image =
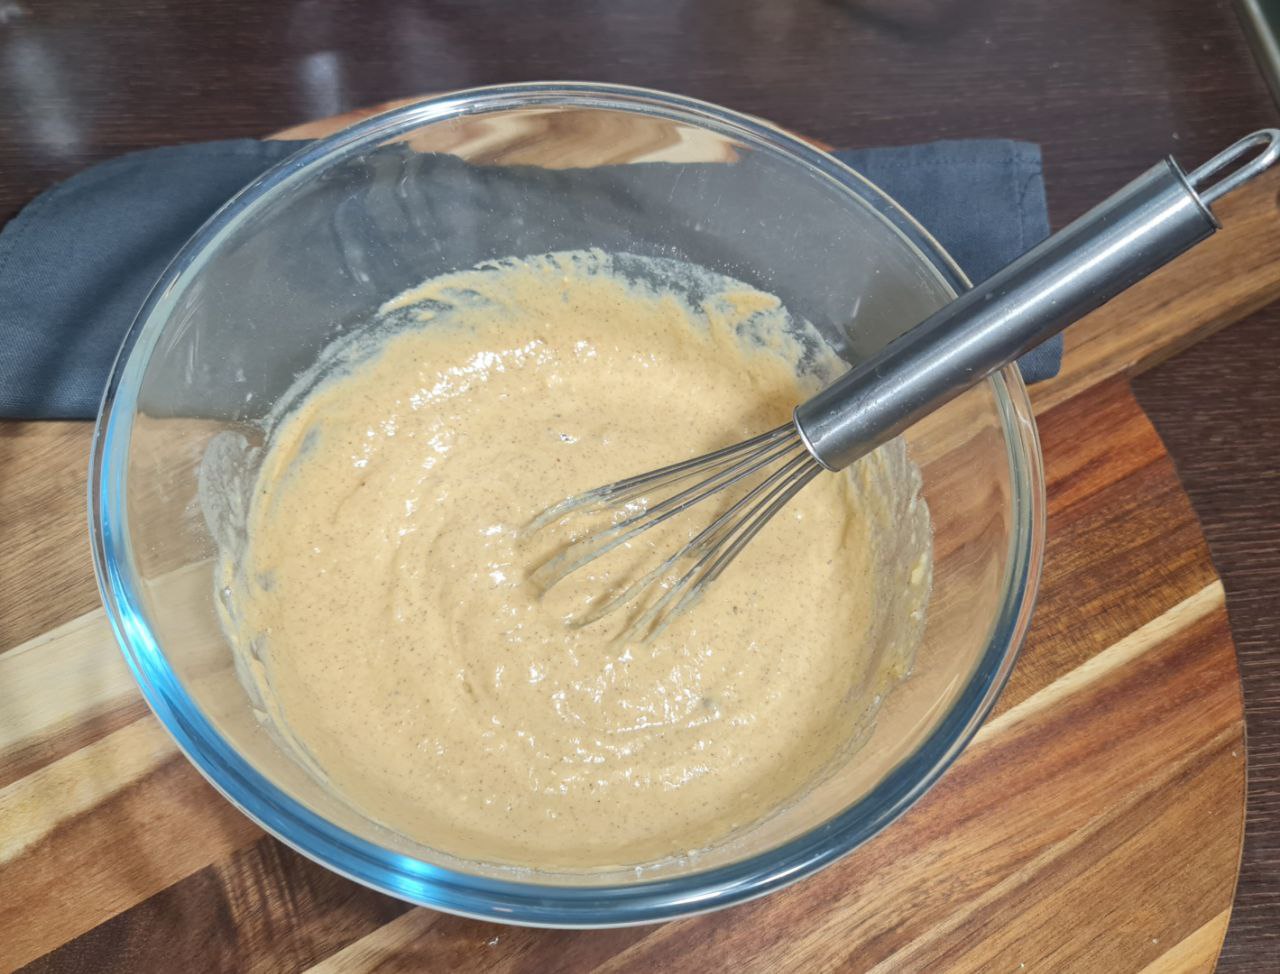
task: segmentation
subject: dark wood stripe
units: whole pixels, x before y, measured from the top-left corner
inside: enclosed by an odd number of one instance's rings
[[[299,971],[411,909],[407,904],[357,885],[315,864],[265,835],[219,862],[206,867],[73,940],[25,968],[33,972],[71,971],[118,972],[157,971]]]
[[[19,966],[46,953],[260,837],[261,830],[213,790],[181,754],[175,754],[159,768],[81,814],[61,824],[21,854],[0,866],[0,968]],[[40,923],[32,923],[31,909],[38,908]]]
[[[1153,427],[1137,407],[1126,383],[1112,383],[1098,389],[1096,414],[1089,403],[1073,400],[1048,412],[1040,426],[1045,455],[1049,515],[1048,538],[1040,594],[1026,646],[994,713],[1003,712],[1212,582],[1215,577],[1196,519]]]
[[[1006,709],[1216,580],[1194,517],[1181,492],[1171,462],[1164,460],[1147,466],[1072,507],[1070,518],[1059,518],[1050,526],[1041,596],[1023,656],[999,705]]]
[[[97,972],[166,970],[299,971],[319,962],[412,909],[408,904],[362,887],[324,869],[268,836],[262,838],[150,897],[26,966],[28,972],[93,970]],[[483,970],[501,962],[505,969],[534,972],[591,968],[645,936],[646,928],[598,931],[548,931],[509,927],[431,912],[428,936],[361,971]]]
[[[1070,507],[1121,479],[1165,457],[1164,448],[1152,424],[1137,406],[1128,384],[1119,379],[1097,385],[1087,395],[1066,402],[1037,417],[1037,425],[1044,458],[1048,511],[1051,518],[1063,516]]]
[[[8,752],[0,751],[0,789],[84,747],[91,745],[130,723],[146,716],[150,711],[140,695],[123,704],[95,714],[89,714],[73,726],[61,730],[56,734],[28,742]],[[102,652],[116,652],[115,646],[103,646]]]

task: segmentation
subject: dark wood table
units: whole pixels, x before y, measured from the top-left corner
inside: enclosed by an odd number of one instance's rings
[[[402,95],[484,83],[537,79],[594,79],[667,88],[757,114],[835,145],[889,144],[958,137],[1012,136],[1042,143],[1052,223],[1058,227],[1167,151],[1192,165],[1252,127],[1277,124],[1277,111],[1251,58],[1231,3],[1200,0],[1009,0],[710,0],[662,4],[649,0],[590,0],[418,3],[372,0],[347,6],[315,0],[180,2],[176,0],[0,0],[0,222],[48,184],[123,151],[178,141],[254,135]],[[1280,472],[1280,308],[1272,308],[1220,333],[1136,380],[1135,388],[1177,463],[1223,578],[1246,691],[1249,743],[1249,820],[1237,899],[1220,965],[1222,971],[1280,971]]]

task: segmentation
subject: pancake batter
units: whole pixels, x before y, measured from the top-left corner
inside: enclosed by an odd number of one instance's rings
[[[261,681],[287,736],[319,774],[366,815],[435,849],[488,862],[570,869],[642,863],[706,846],[784,804],[852,746],[871,712],[871,695],[904,673],[918,638],[927,586],[927,532],[905,566],[915,588],[879,588],[892,489],[879,456],[845,476],[821,476],[800,493],[750,545],[701,602],[648,644],[619,645],[610,639],[628,622],[625,611],[578,629],[568,624],[637,564],[673,548],[712,515],[686,518],[674,534],[652,533],[613,560],[576,573],[542,597],[525,576],[568,539],[520,532],[542,509],[583,489],[735,442],[786,421],[794,405],[835,374],[840,364],[818,342],[801,340],[775,298],[674,262],[655,263],[650,283],[619,273],[613,259],[593,252],[505,262],[435,280],[385,306],[380,336],[349,342],[274,426],[249,511],[246,550],[225,562],[233,634],[266,662]],[[670,289],[651,282],[682,267],[694,284]]]

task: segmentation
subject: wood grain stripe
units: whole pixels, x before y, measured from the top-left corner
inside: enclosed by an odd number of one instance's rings
[[[1231,855],[1232,830],[1212,830],[1171,857],[1164,836],[1195,830],[1238,774],[1240,759],[1231,757],[1232,733],[1225,730],[1213,748],[1197,755],[1168,786],[1172,791],[1148,790],[1133,804],[1120,806],[1077,832],[1043,861],[1019,871],[1019,880],[963,906],[947,924],[929,931],[882,970],[979,972],[1016,969],[1020,966],[1086,974],[1107,969],[1111,959],[1122,955],[1137,961],[1159,955],[1162,943],[1179,937],[1181,918],[1209,918],[1217,903],[1230,896],[1230,877],[1224,877],[1218,888],[1207,891],[1189,879],[1209,867],[1218,855]],[[1094,906],[1116,888],[1129,888],[1133,897],[1101,914]]]
[[[395,971],[425,970],[435,959],[430,938],[433,927],[445,916],[434,911],[418,908],[410,911],[310,968],[312,974],[342,974],[353,971],[388,973]],[[492,940],[495,947],[501,944],[501,933],[495,933]]]
[[[102,610],[87,614],[0,655],[0,713],[5,714],[0,726],[0,788],[97,740],[147,713],[138,688],[119,650]]]
[[[1189,936],[1178,942],[1144,968],[1138,974],[1206,974],[1213,971],[1219,950],[1230,919],[1231,910],[1223,910]]]
[[[1072,400],[1038,415],[1037,426],[1044,455],[1047,509],[1050,519],[1067,516],[1072,507],[1109,486],[1152,464],[1167,461],[1165,450],[1157,432],[1149,420],[1136,405],[1128,385],[1120,380],[1101,383],[1085,397]],[[1106,430],[1106,435],[1081,435],[1081,430]]]
[[[596,931],[548,931],[499,926],[416,908],[351,883],[296,854],[269,837],[264,837],[144,900],[30,965],[32,972],[77,969],[77,959],[94,959],[95,972],[203,969],[207,956],[216,956],[221,969],[231,971],[298,971],[322,963],[329,969],[369,971],[409,971],[466,969],[535,971],[589,969],[644,935],[646,928]]]
[[[114,917],[27,966],[30,972],[91,969],[97,973],[146,971],[203,971],[214,965],[220,970],[239,972],[299,970],[393,921],[410,906],[352,883],[298,855],[272,839],[264,836]]]
[[[1111,671],[1135,661],[1142,655],[1155,649],[1163,642],[1215,612],[1225,612],[1225,595],[1221,582],[1215,580],[1195,594],[1111,646],[1095,655],[1035,693],[987,721],[974,738],[975,744],[1004,733],[1018,723],[1031,717],[1066,697],[1083,689],[1090,683],[1105,678]]]
[[[121,787],[119,769],[128,759],[121,751],[96,803],[74,815],[56,814],[57,824],[50,829],[34,824],[30,829],[40,837],[0,867],[0,969],[18,966],[50,951],[262,836],[261,830],[213,790],[174,747],[150,716],[127,728],[159,749],[170,748],[169,759]],[[60,808],[61,794],[45,794],[45,813]],[[98,776],[91,760],[82,765],[83,774],[91,783]],[[40,923],[31,923],[31,904],[39,904]],[[40,810],[30,805],[24,813],[35,818]]]
[[[80,749],[0,790],[0,864],[8,863],[38,842],[57,830],[61,824],[108,801],[116,793],[139,781],[177,753],[173,740],[156,720],[144,717],[89,746]]]
[[[324,972],[353,971],[365,974],[412,974],[426,970],[475,970],[493,974],[503,972],[592,971],[661,927],[633,927],[597,930],[532,930],[479,922],[419,908],[387,926],[371,933],[313,968]]]

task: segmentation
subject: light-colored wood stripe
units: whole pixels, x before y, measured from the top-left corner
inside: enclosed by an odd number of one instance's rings
[[[573,140],[563,152],[551,152],[545,134],[555,131],[555,119],[529,112],[525,118],[496,125],[482,117],[459,121],[459,125],[451,128],[446,139],[429,132],[417,132],[408,143],[420,152],[445,151],[475,161],[505,165],[530,164],[548,168],[560,168],[643,162],[695,163],[700,162],[732,162],[737,154],[719,139],[693,130],[676,131],[670,126],[637,131],[634,122],[625,124],[605,118],[596,119],[590,137]],[[388,101],[372,108],[357,110],[341,116],[304,123],[270,134],[269,139],[294,140],[321,138],[349,124],[434,96],[424,95]]]
[[[421,941],[430,935],[431,929],[441,918],[441,914],[425,909],[419,908],[410,911],[372,932],[308,969],[311,974],[341,974],[376,971],[393,962],[397,969],[410,970],[415,969],[411,960],[424,945]],[[419,956],[420,966],[416,969],[427,970],[431,959],[425,952]]]
[[[1196,593],[1062,676],[984,725],[975,737],[974,744],[989,740],[1009,730],[1024,720],[1062,700],[1162,644],[1168,638],[1199,621],[1225,605],[1225,595],[1221,580],[1215,580]]]
[[[103,611],[97,609],[0,655],[0,750],[2,756],[36,740],[48,738],[140,697],[138,687],[120,652]]]
[[[1139,974],[1206,974],[1214,970],[1218,954],[1230,920],[1231,910],[1226,909],[1185,938],[1173,945],[1163,954],[1143,969]]]
[[[17,781],[0,791],[0,862],[11,860],[54,830],[63,822],[98,806],[111,796],[155,770],[177,750],[173,740],[153,717],[147,716]]]

